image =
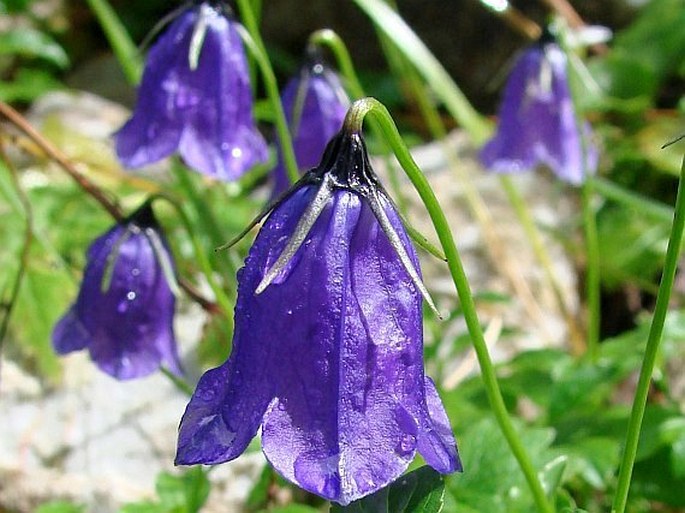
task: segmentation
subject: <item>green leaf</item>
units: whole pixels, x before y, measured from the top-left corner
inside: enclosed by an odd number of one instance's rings
[[[287,506],[282,507],[268,510],[268,513],[320,513],[320,510],[313,508],[309,506],[298,504],[292,504]]]
[[[40,505],[35,509],[34,513],[85,513],[85,508],[84,506],[71,503],[63,501],[55,501]]]
[[[17,72],[12,81],[4,81],[0,82],[0,100],[8,103],[15,102],[30,102],[49,91],[64,88],[63,84],[53,77],[51,73],[40,69],[22,68]]]
[[[345,506],[333,504],[330,513],[440,513],[444,505],[445,485],[443,476],[428,466],[424,466],[404,475],[388,486],[371,495]]]
[[[0,14],[6,14],[11,13],[16,14],[27,10],[32,0],[0,0]]]
[[[403,476],[390,486],[388,500],[390,513],[439,513],[444,507],[445,484],[443,475],[428,466],[424,466]]]
[[[556,491],[559,487],[562,481],[562,478],[567,467],[568,461],[568,456],[562,455],[552,460],[545,465],[540,472],[540,479],[543,487],[546,493],[549,497],[553,497]]]
[[[452,115],[475,141],[483,141],[487,136],[490,130],[488,124],[480,114],[472,107],[462,92],[445,69],[416,34],[396,12],[382,0],[353,0],[411,63]]]
[[[188,513],[195,513],[199,511],[206,501],[210,490],[210,485],[205,473],[201,467],[194,467],[180,475],[175,475],[163,473],[158,476],[156,484],[156,489],[162,505],[169,511],[182,511]]]
[[[446,479],[447,489],[453,502],[483,513],[526,513],[536,510],[524,476],[506,441],[494,420],[489,417],[469,426],[463,434],[459,435],[460,452],[464,468],[463,474],[453,474]],[[542,469],[557,456],[548,449],[555,435],[552,429],[532,428],[518,426],[517,430],[536,468]],[[554,481],[550,474],[549,481]]]
[[[16,55],[31,58],[39,58],[51,63],[61,69],[66,69],[69,64],[68,56],[64,50],[52,37],[45,33],[29,27],[24,27],[20,28],[16,28],[0,33],[0,55]]]

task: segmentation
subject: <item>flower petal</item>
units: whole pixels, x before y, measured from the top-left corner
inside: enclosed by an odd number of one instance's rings
[[[418,440],[418,450],[430,466],[442,473],[450,473],[462,470],[462,466],[458,453],[452,429],[443,405],[431,378],[427,376],[424,379],[424,389],[427,408],[427,415],[423,416],[422,426]]]
[[[202,11],[207,20],[208,26],[197,67],[194,71],[186,70],[188,77],[198,90],[197,103],[189,114],[189,118],[180,141],[179,152],[189,166],[201,172],[220,179],[229,181],[237,179],[247,170],[268,158],[268,149],[264,139],[256,127],[252,111],[252,101],[248,66],[242,41],[236,28],[236,23],[209,8]],[[186,61],[183,66],[189,68]]]
[[[355,193],[336,191],[335,205],[323,214],[312,230],[310,242],[303,248],[300,260],[282,287],[282,301],[287,297],[293,323],[282,340],[284,362],[279,372],[277,399],[265,416],[262,443],[267,458],[281,474],[308,490],[340,503],[346,504],[378,489],[395,479],[406,469],[415,452],[419,426],[406,404],[418,401],[422,391],[421,300],[370,209]]]
[[[197,17],[194,10],[190,10],[177,17],[151,48],[148,54],[133,116],[116,134],[116,153],[123,165],[129,168],[137,168],[159,160],[173,153],[179,145],[189,106],[198,103],[198,93],[188,65],[188,50],[193,27]]]
[[[315,191],[310,187],[296,192],[290,200],[279,207],[271,214],[257,237],[243,268],[238,273],[238,296],[235,315],[236,322],[232,352],[227,362],[219,368],[208,371],[201,379],[181,421],[176,463],[189,465],[197,463],[212,464],[234,459],[242,453],[256,433],[266,410],[275,395],[275,381],[283,365],[282,361],[284,350],[281,340],[290,328],[279,321],[287,319],[286,309],[291,305],[276,300],[269,294],[279,287],[274,284],[260,295],[255,295],[255,289],[266,271],[278,257]]]
[[[116,135],[117,154],[124,165],[133,168],[143,166],[169,155],[177,149],[189,166],[205,174],[224,180],[234,180],[256,164],[267,159],[268,149],[265,141],[256,127],[252,112],[252,100],[246,56],[235,23],[206,2],[181,14],[160,37],[149,52],[133,116]],[[200,18],[207,26],[196,69],[190,69],[189,52],[195,26]]]

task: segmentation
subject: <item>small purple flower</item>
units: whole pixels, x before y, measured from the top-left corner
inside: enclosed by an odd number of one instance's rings
[[[289,81],[284,90],[281,98],[293,140],[293,146],[299,170],[308,170],[319,163],[328,142],[338,132],[346,114],[350,102],[337,75],[322,63],[320,59],[314,58],[302,68],[299,75]],[[274,171],[274,188],[272,194],[274,198],[286,191],[291,185],[280,153],[279,162]]]
[[[567,72],[567,57],[551,36],[547,35],[523,53],[515,65],[506,85],[500,112],[499,125],[496,134],[481,150],[480,159],[484,166],[491,171],[509,173],[529,170],[540,164],[548,166],[560,179],[575,185],[581,184],[584,180],[584,174],[594,174],[598,163],[598,151],[591,141],[589,124],[584,123],[582,133],[579,128],[569,87]],[[587,156],[583,167],[583,151]]]
[[[150,49],[133,116],[116,135],[116,153],[126,167],[137,168],[164,158],[177,150],[190,167],[204,174],[226,181],[235,180],[254,165],[268,159],[267,144],[256,127],[252,112],[252,101],[248,69],[244,48],[237,29],[237,23],[209,3],[203,3],[185,11],[174,20],[168,29]]]
[[[87,348],[93,360],[102,371],[120,380],[142,377],[154,372],[163,362],[173,373],[180,374],[180,366],[172,324],[175,300],[164,272],[173,273],[173,267],[169,250],[149,204],[145,205],[124,222],[116,225],[93,242],[87,251],[87,262],[81,287],[76,301],[55,327],[52,335],[53,345],[58,355]]]
[[[214,464],[234,459],[242,453],[262,425],[262,452],[284,478],[311,492],[344,505],[376,491],[401,476],[418,450],[432,467],[445,474],[462,469],[451,427],[432,380],[424,375],[422,353],[422,294],[428,295],[420,280],[418,259],[396,211],[371,169],[361,136],[343,131],[331,141],[318,168],[309,171],[285,199],[275,207],[262,227],[239,274],[233,352],[223,365],[204,373],[181,421],[176,464]]]

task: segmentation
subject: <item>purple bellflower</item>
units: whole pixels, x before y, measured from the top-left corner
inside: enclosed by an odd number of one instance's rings
[[[92,359],[101,370],[119,380],[126,380],[145,376],[155,371],[164,363],[172,373],[181,374],[172,323],[174,312],[175,300],[165,275],[173,273],[173,266],[169,250],[149,204],[145,205],[125,221],[116,225],[93,242],[87,251],[87,262],[81,287],[76,301],[56,325],[52,335],[53,345],[57,353],[62,354],[88,348]]]
[[[298,76],[290,80],[284,90],[281,98],[293,140],[293,147],[299,170],[307,170],[317,165],[320,161],[327,144],[338,131],[345,117],[350,101],[337,75],[322,63],[321,59],[311,55],[310,61],[303,66]],[[285,192],[291,186],[281,154],[274,172],[274,188],[272,194],[274,198]]]
[[[395,209],[372,171],[361,135],[343,130],[330,142],[318,167],[309,171],[272,211],[261,229],[238,276],[238,294],[232,355],[222,366],[206,372],[200,380],[181,421],[176,464],[214,464],[237,458],[262,426],[262,448],[267,459],[282,476],[306,490],[344,505],[378,490],[402,475],[418,450],[430,466],[445,474],[462,469],[450,424],[433,382],[424,374],[422,352],[422,296],[429,297],[421,281],[417,256]]]
[[[496,172],[513,173],[532,169],[540,164],[548,166],[560,179],[575,185],[581,184],[586,174],[594,174],[598,163],[598,151],[590,140],[590,124],[584,123],[582,133],[578,126],[567,75],[567,57],[550,34],[546,33],[539,41],[524,52],[515,64],[506,84],[496,134],[480,151],[480,160],[487,169]],[[586,161],[583,165],[583,153]]]
[[[226,181],[235,180],[254,165],[267,160],[268,152],[266,142],[256,127],[252,111],[252,99],[245,51],[235,22],[222,12],[222,8],[211,3],[203,3],[186,10],[176,18],[149,51],[133,117],[116,133],[116,152],[123,165],[130,168],[137,168],[164,158],[177,150],[188,166],[204,174]]]

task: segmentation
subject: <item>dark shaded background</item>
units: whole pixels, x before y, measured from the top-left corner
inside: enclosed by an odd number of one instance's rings
[[[528,42],[476,0],[399,0],[400,12],[452,75],[477,109],[492,114],[496,108],[499,88],[502,80],[500,70],[508,65],[511,57]],[[342,36],[351,51],[355,64],[369,92],[388,99],[387,68],[371,23],[350,0],[263,0],[263,33],[266,44],[273,56],[279,78],[283,81],[296,66],[309,34],[318,28],[331,27]],[[91,81],[87,88],[111,98],[130,103],[134,97],[118,75],[116,65],[110,67],[105,56],[109,51],[104,37],[84,2],[71,0],[70,15],[75,25],[66,42],[76,59],[71,85],[80,86]],[[137,41],[141,41],[160,18],[180,4],[161,0],[136,1],[128,0],[112,0],[113,4]],[[615,30],[629,23],[635,11],[626,0],[578,0],[571,2],[587,23],[605,25]],[[519,0],[511,3],[530,18],[542,25],[548,12],[540,0]],[[93,48],[100,48],[98,60],[92,62]]]

